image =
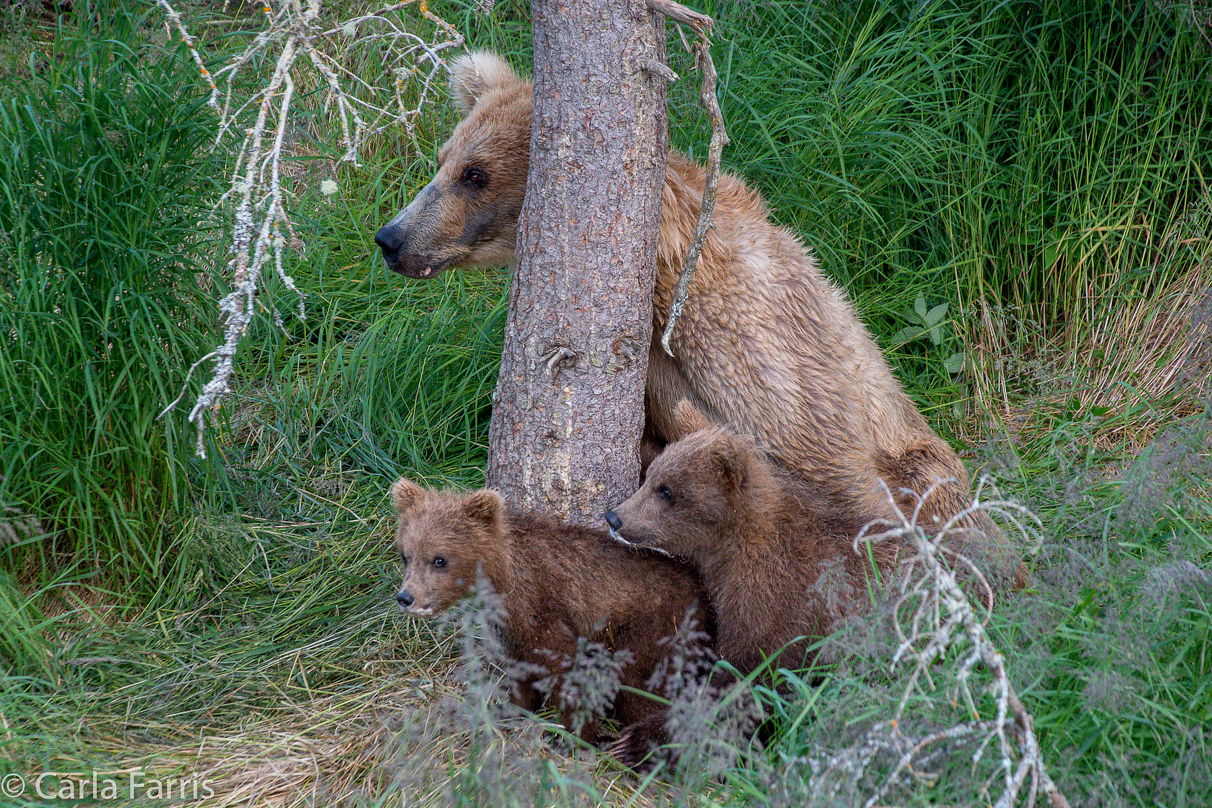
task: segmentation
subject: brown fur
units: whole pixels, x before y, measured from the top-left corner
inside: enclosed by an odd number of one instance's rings
[[[827,501],[771,461],[748,439],[712,425],[700,428],[670,446],[654,461],[640,490],[606,516],[617,537],[630,544],[658,549],[687,560],[698,569],[716,615],[716,653],[744,674],[757,669],[768,657],[776,657],[778,667],[799,668],[809,661],[809,644],[833,632],[840,620],[861,610],[869,601],[868,587],[875,580],[870,559],[856,552],[851,541],[862,525],[838,515]],[[897,548],[887,542],[871,545],[877,568],[885,575],[894,566]],[[693,409],[683,404],[676,413],[684,422]]]
[[[964,508],[970,487],[966,469],[951,448],[934,434],[894,378],[879,349],[839,288],[823,276],[810,252],[791,232],[771,222],[763,198],[737,178],[726,174],[720,178],[713,220],[683,314],[672,336],[673,359],[657,345],[699,213],[706,171],[674,152],[669,153],[661,214],[654,299],[654,337],[647,382],[648,434],[660,443],[677,439],[673,409],[685,397],[714,421],[752,436],[781,463],[798,472],[817,494],[859,523],[894,514],[878,482],[882,477],[907,513],[917,501],[902,488],[922,495],[937,481],[951,479],[928,499],[920,520],[928,530]],[[511,263],[529,160],[532,90],[496,55],[482,52],[462,56],[452,67],[452,85],[466,115],[439,153],[439,170],[427,187],[375,236],[389,267],[411,277],[430,277],[447,268]]]
[[[776,666],[795,669],[811,662],[813,642],[831,633],[842,619],[861,610],[870,600],[868,587],[875,584],[872,560],[881,575],[891,574],[898,548],[885,542],[871,546],[872,557],[856,553],[851,540],[862,525],[838,513],[831,503],[771,460],[751,440],[711,424],[704,414],[683,400],[674,411],[673,428],[685,437],[669,445],[648,469],[644,483],[634,495],[605,516],[616,538],[629,544],[657,548],[687,560],[699,570],[716,616],[716,653],[746,675],[771,658]],[[668,746],[667,712],[653,713],[626,727],[609,751],[632,768],[647,769],[661,756],[676,762],[679,753]],[[719,667],[711,675],[711,688],[719,692],[733,684],[734,678]]]
[[[555,692],[560,692],[559,661],[574,657],[578,638],[601,643],[611,651],[629,650],[635,659],[622,670],[621,685],[646,691],[651,675],[672,651],[665,639],[678,634],[690,614],[701,632],[711,631],[707,600],[694,573],[688,567],[648,551],[626,548],[601,531],[568,525],[543,515],[505,510],[500,495],[488,489],[467,493],[429,491],[403,478],[392,486],[392,499],[398,514],[396,544],[406,567],[398,599],[402,608],[424,617],[440,614],[469,593],[481,574],[504,601],[506,654],[511,658],[556,675]],[[622,690],[617,697],[614,711],[621,722],[632,723],[661,708],[652,699]],[[534,683],[547,674],[533,673],[515,683],[512,702],[533,712],[543,700]],[[591,743],[598,732],[596,719],[584,725],[581,736]],[[572,709],[562,713],[564,724],[573,730]]]

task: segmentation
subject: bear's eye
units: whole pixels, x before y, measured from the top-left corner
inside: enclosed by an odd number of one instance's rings
[[[406,567],[409,562],[408,556],[401,551],[400,556],[402,564]]]
[[[432,563],[433,567],[438,568],[442,568],[446,566],[447,562],[444,557],[439,556],[434,558]]]
[[[465,187],[473,189],[481,189],[486,185],[487,179],[486,173],[481,169],[477,167],[468,167],[463,173],[461,181]]]
[[[673,494],[670,488],[663,485],[658,488],[657,493],[661,499],[667,502],[672,502]]]

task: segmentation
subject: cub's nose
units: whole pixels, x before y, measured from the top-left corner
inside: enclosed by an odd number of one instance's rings
[[[415,599],[413,595],[408,590],[402,590],[397,594],[396,599],[401,609],[407,609],[412,605]]]
[[[604,518],[611,529],[617,531],[622,527],[622,521],[616,513],[612,509],[604,514]]]

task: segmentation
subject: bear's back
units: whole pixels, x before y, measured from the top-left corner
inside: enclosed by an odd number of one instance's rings
[[[507,516],[512,548],[512,581],[509,592],[503,593],[511,625],[517,622],[536,627],[557,620],[576,636],[590,637],[640,624],[650,624],[669,637],[676,633],[689,612],[697,606],[702,611],[708,602],[696,573],[687,565],[652,551],[625,546],[611,539],[606,531],[566,524],[554,518],[533,512],[513,511]],[[700,628],[705,628],[706,615],[700,616]]]

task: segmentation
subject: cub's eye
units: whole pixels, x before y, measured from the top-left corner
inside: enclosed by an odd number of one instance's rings
[[[673,497],[672,492],[669,487],[663,485],[658,488],[657,493],[661,499],[667,502],[671,502]]]
[[[442,568],[446,566],[447,562],[444,557],[439,556],[434,558],[432,563],[433,567],[438,568]]]
[[[461,182],[465,187],[473,189],[479,189],[484,187],[487,182],[487,175],[483,170],[477,167],[468,167],[462,174]]]
[[[408,556],[401,552],[399,556],[404,567],[408,566],[409,561]]]

